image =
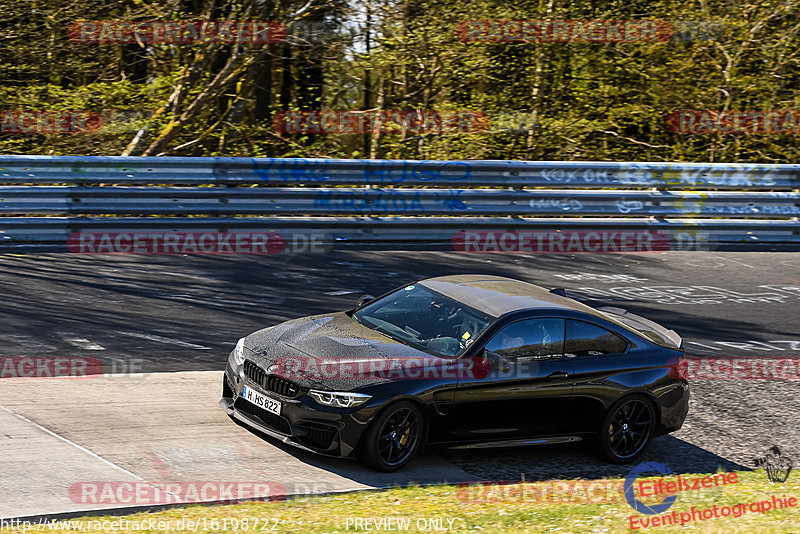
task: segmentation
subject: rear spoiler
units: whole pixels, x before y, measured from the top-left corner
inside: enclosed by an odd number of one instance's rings
[[[683,340],[676,332],[646,318],[632,313],[622,308],[614,307],[598,307],[597,310],[609,315],[613,318],[639,333],[648,339],[658,344],[672,348],[682,349],[683,345]]]

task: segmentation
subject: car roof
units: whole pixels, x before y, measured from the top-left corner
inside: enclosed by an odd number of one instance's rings
[[[590,307],[574,300],[551,292],[543,287],[534,284],[500,276],[488,275],[465,274],[436,277],[423,280],[418,283],[455,300],[459,301],[487,314],[498,317],[511,312],[527,310],[568,310],[581,312],[609,320],[605,315]]]

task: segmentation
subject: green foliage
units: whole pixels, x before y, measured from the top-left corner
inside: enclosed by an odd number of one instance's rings
[[[800,110],[800,0],[690,2],[677,0],[610,2],[547,0],[508,2],[489,0],[332,2],[293,0],[279,2],[188,0],[166,3],[47,0],[8,0],[0,5],[0,26],[5,37],[0,43],[0,111],[85,110],[103,113],[106,125],[100,132],[75,134],[0,134],[0,153],[178,155],[277,157],[374,157],[436,159],[554,159],[575,160],[796,162],[798,154],[796,134],[680,134],[667,129],[667,115],[678,110]],[[68,39],[69,23],[81,20],[225,20],[272,20],[287,24],[330,24],[321,42],[289,42],[260,45],[182,44],[86,44]],[[357,110],[368,109],[397,110],[470,110],[491,116],[517,111],[528,127],[475,133],[281,134],[272,126],[272,117],[281,110]],[[470,20],[547,20],[666,20],[682,33],[665,42],[462,42],[455,31],[460,22]]]

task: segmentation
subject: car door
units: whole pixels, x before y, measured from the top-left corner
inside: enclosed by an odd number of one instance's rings
[[[630,347],[628,340],[604,327],[589,321],[573,319],[567,319],[564,352],[573,370],[573,389],[568,403],[558,424],[557,431],[561,433],[573,433],[594,432],[600,428],[607,406],[616,399],[627,386],[616,379],[616,375],[624,374],[632,369],[632,359],[627,355]]]
[[[563,356],[565,319],[549,317],[516,320],[504,326],[491,337],[479,354],[487,350],[495,361],[507,361],[507,370],[487,370],[479,365],[473,367],[472,372],[461,372],[454,396],[455,411],[457,423],[456,434],[461,440],[482,440],[507,439],[551,434],[572,390],[571,366]]]

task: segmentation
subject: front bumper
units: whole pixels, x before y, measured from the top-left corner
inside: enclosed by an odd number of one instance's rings
[[[268,391],[247,379],[240,368],[236,373],[228,363],[223,376],[223,393],[219,405],[228,415],[245,425],[284,443],[304,450],[329,456],[342,457],[354,456],[362,429],[366,427],[351,411],[321,406],[303,392],[295,398],[287,398],[272,391]],[[265,395],[281,402],[281,416],[272,414],[242,398],[242,390],[245,385]]]

